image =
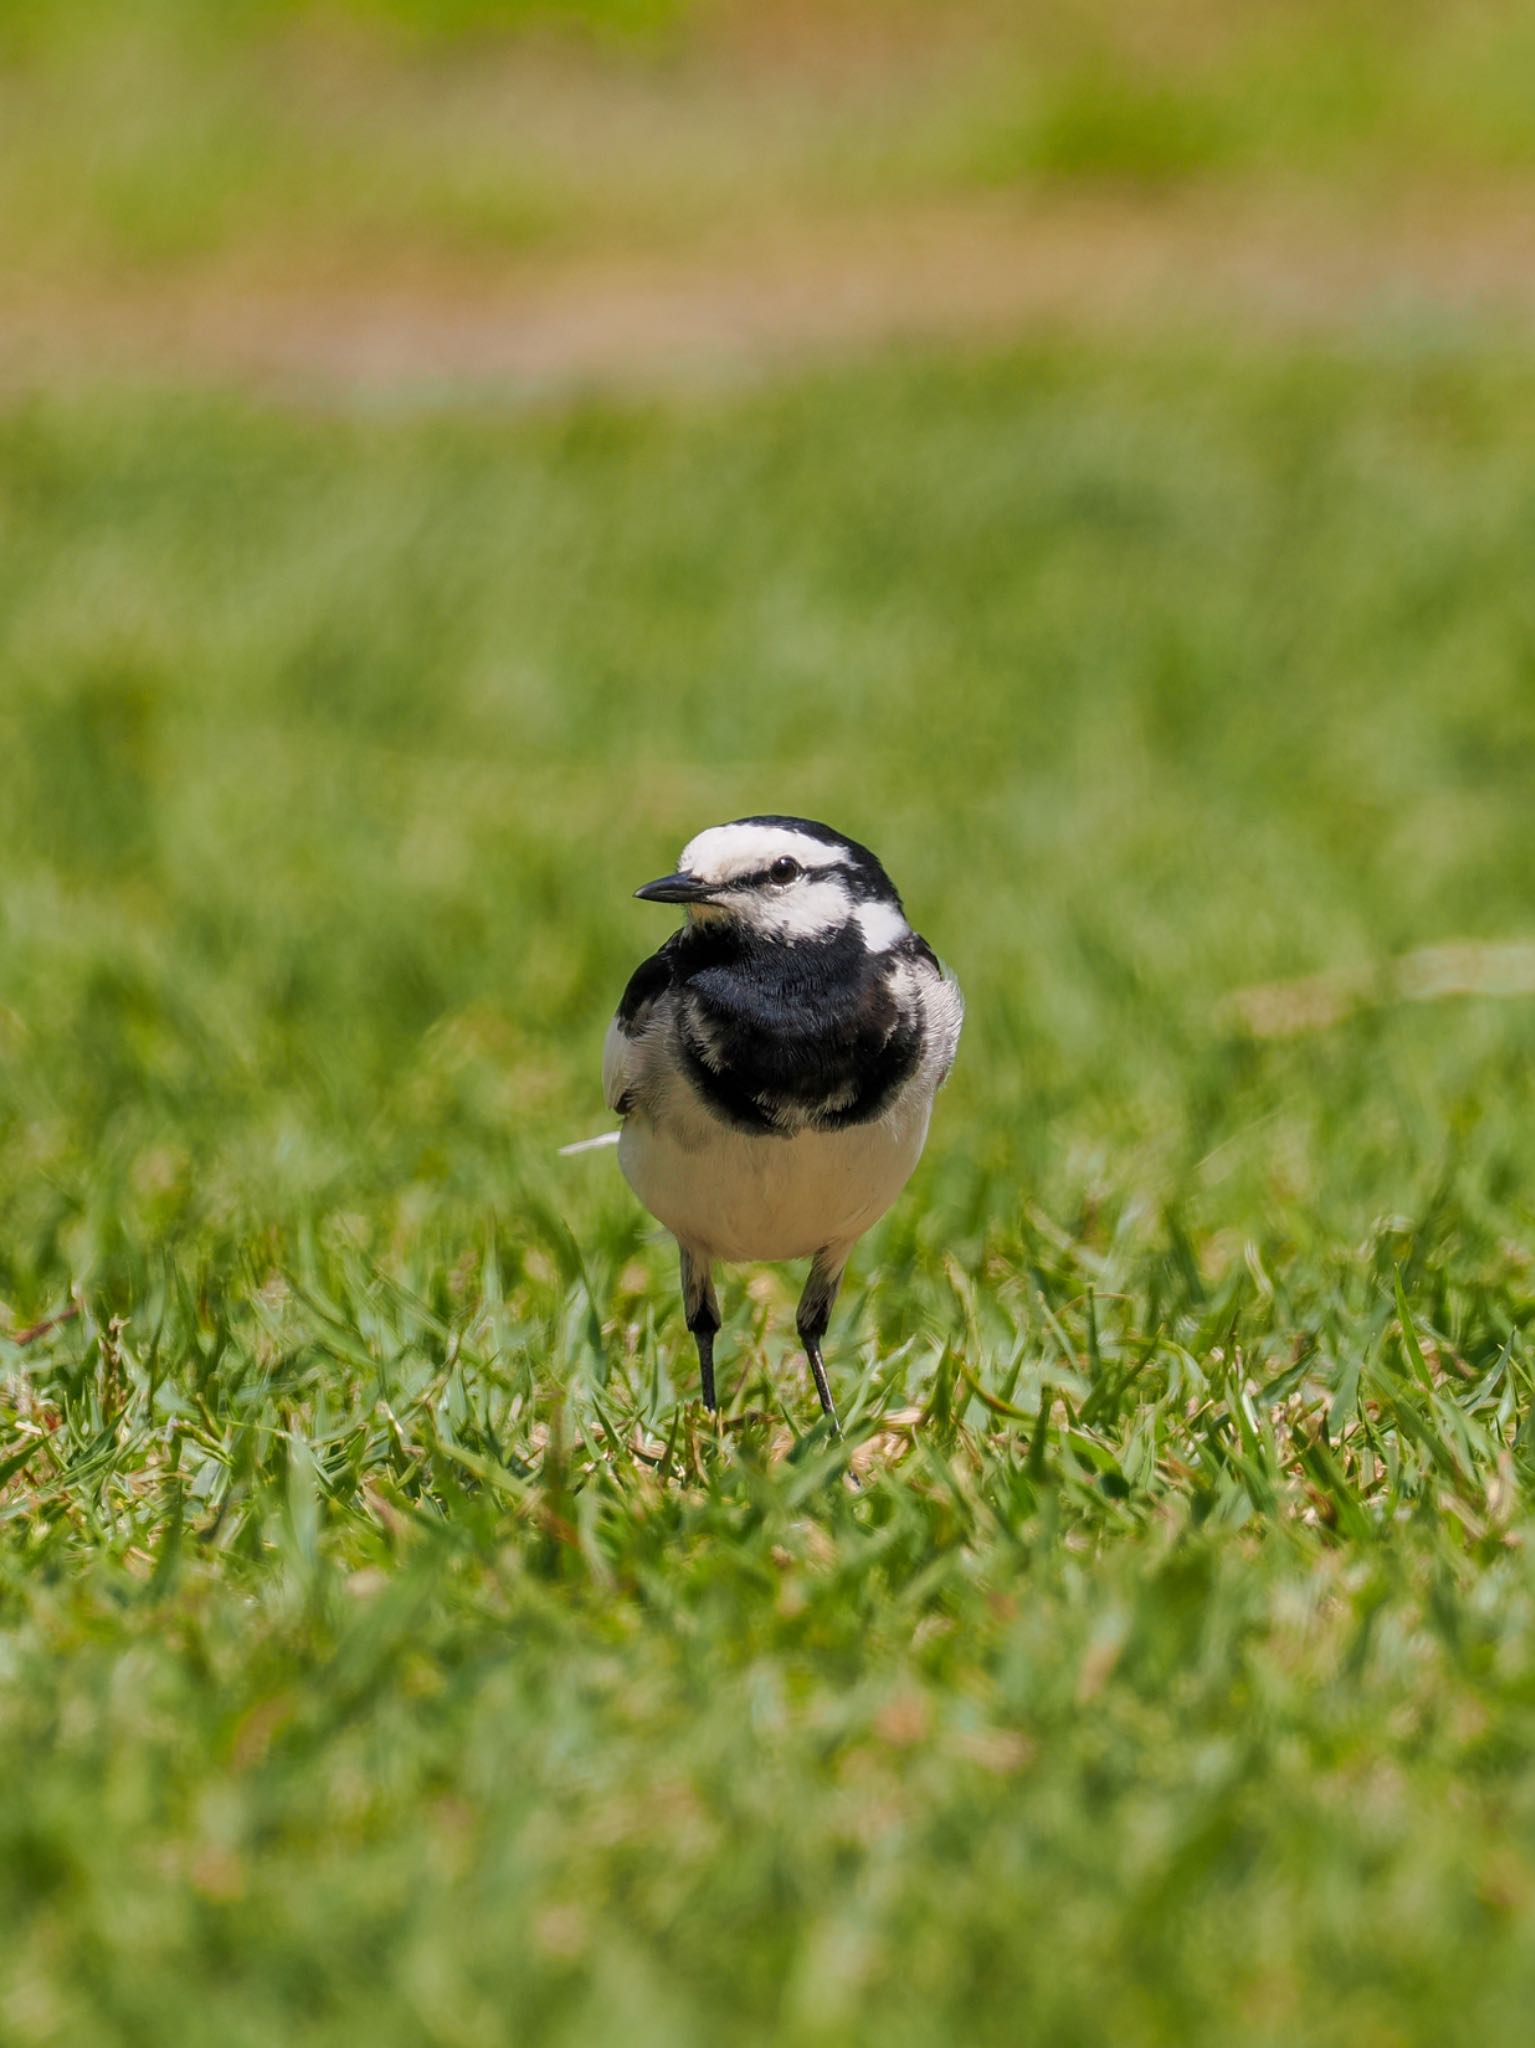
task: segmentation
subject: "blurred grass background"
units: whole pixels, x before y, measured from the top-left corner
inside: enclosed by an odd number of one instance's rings
[[[1468,189],[1530,175],[1535,149],[1528,109],[1535,80],[1535,20],[1519,0],[1479,0],[1451,9],[1411,0],[1155,0],[1134,10],[1099,1],[963,0],[937,11],[914,0],[842,0],[759,8],[714,0],[150,0],[33,0],[0,23],[0,104],[7,144],[0,170],[0,259],[35,275],[68,282],[79,268],[160,275],[191,265],[355,267],[483,262],[531,251],[669,246],[771,220],[1080,185],[1180,190],[1232,185],[1285,192],[1319,186],[1382,209],[1438,180]]]
[[[1529,794],[1535,761],[1535,386],[1525,325],[1472,301],[1442,257],[1524,203],[1533,40],[1523,9],[1287,5],[817,8],[40,1],[0,20],[0,345],[0,587],[0,2036],[21,2043],[665,2042],[1522,2043],[1535,1984],[1535,1588],[1530,1563],[1535,1065]],[[628,894],[704,822],[778,808],[828,817],[879,847],[971,1006],[919,1179],[858,1257],[830,1353],[849,1442],[815,1432],[783,1275],[731,1277],[719,1442],[698,1417],[670,1257],[603,1157],[560,1161],[556,1146],[600,1127],[599,1041],[625,974],[666,927]],[[1380,224],[1440,223],[1412,305],[1354,302],[1336,332],[1192,326],[1177,291],[1122,320],[886,341],[653,390],[644,264],[667,261],[707,317],[721,249],[784,280],[836,215],[881,238],[913,211],[1013,205],[1027,237],[1090,189],[1130,219],[1101,261],[1209,199],[1218,237],[1293,205],[1366,263]],[[529,304],[600,277],[603,345],[540,387],[438,376],[409,322],[509,266]],[[124,355],[129,314],[193,282],[239,329],[256,283],[289,291],[295,374],[278,392],[223,355]],[[312,345],[337,287],[385,294],[412,376],[393,389]]]

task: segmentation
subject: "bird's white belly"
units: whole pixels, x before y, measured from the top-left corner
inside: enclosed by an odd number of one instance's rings
[[[810,1257],[826,1247],[851,1244],[890,1207],[921,1158],[931,1100],[910,1103],[899,1116],[831,1132],[804,1130],[788,1138],[738,1132],[701,1111],[660,1124],[646,1117],[630,1117],[618,1146],[621,1167],[638,1198],[685,1246],[722,1261],[789,1260]]]

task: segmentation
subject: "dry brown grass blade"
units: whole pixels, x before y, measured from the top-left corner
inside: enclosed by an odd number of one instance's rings
[[[75,1302],[55,1315],[19,1331],[10,1333],[8,1341],[18,1347],[30,1344],[78,1317],[81,1312],[81,1303]]]

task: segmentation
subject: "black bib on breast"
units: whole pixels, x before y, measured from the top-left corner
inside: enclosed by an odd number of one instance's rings
[[[903,1006],[891,986],[889,969],[898,954],[870,954],[858,925],[850,922],[821,938],[779,944],[700,923],[682,935],[673,960],[679,1049],[689,1080],[712,1111],[739,1129],[785,1136],[804,1126],[833,1131],[877,1118],[919,1063],[924,1035],[920,1005]]]

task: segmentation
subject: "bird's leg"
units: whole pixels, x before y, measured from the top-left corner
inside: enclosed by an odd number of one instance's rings
[[[698,1352],[703,1402],[709,1411],[717,1412],[713,1359],[714,1340],[721,1323],[709,1259],[685,1246],[681,1248],[681,1276],[687,1326],[694,1336]]]
[[[824,1250],[815,1256],[797,1311],[796,1327],[808,1360],[822,1409],[837,1436],[841,1436],[841,1428],[827,1378],[821,1346],[840,1285],[846,1252]]]

